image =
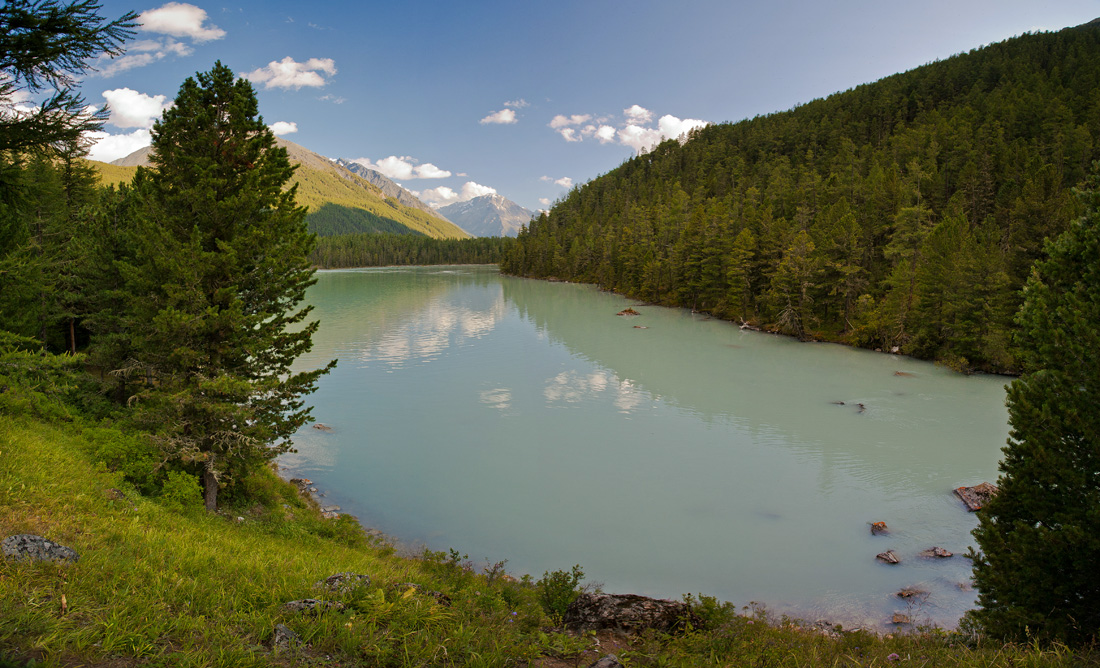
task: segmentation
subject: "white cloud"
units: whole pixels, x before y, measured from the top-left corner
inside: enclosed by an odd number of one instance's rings
[[[184,57],[192,54],[193,50],[191,46],[170,38],[139,40],[128,45],[127,54],[117,58],[101,57],[97,60],[94,66],[98,75],[105,78],[159,61],[170,55]]]
[[[186,3],[170,2],[159,8],[145,11],[138,16],[137,21],[143,31],[170,35],[177,37],[188,37],[197,42],[204,42],[223,38],[226,34],[224,30],[212,25],[205,25],[208,17],[206,11],[196,6]]]
[[[137,150],[151,145],[151,132],[147,129],[141,128],[130,133],[113,135],[106,132],[97,132],[87,133],[87,138],[94,142],[90,147],[88,157],[93,160],[108,162],[127,156]]]
[[[633,148],[638,153],[644,152],[662,141],[669,139],[679,139],[694,130],[710,124],[706,121],[695,119],[681,119],[672,115],[661,116],[655,128],[650,126],[654,116],[653,112],[635,104],[623,110],[623,120],[618,128],[609,123],[610,119],[602,117],[588,125],[588,121],[592,118],[589,114],[556,115],[548,126],[555,130],[568,142],[577,142],[593,138],[602,144],[617,143]]]
[[[388,178],[395,180],[402,180],[422,178],[427,179],[438,179],[452,177],[452,172],[441,169],[431,163],[420,164],[418,160],[409,156],[396,157],[392,155],[377,162],[373,162],[367,158],[360,158],[350,161],[379,172]]]
[[[491,114],[481,119],[478,123],[485,124],[513,124],[517,122],[515,110],[510,109],[502,109]]]
[[[539,198],[538,202],[544,206],[548,206],[550,205],[552,201],[550,198],[544,198]]]
[[[637,104],[635,104],[623,111],[624,116],[633,124],[645,124],[650,122],[653,117],[653,113]]]
[[[265,67],[257,69],[242,76],[256,83],[263,83],[265,88],[274,88],[299,89],[303,87],[323,87],[327,82],[324,75],[334,76],[337,71],[333,60],[329,58],[312,58],[303,63],[296,62],[288,56],[280,61],[272,61]]]
[[[336,104],[342,104],[347,100],[344,98],[339,96],[335,96],[330,94],[327,94],[317,99],[321,101],[333,102],[331,103]]]
[[[519,109],[528,107],[529,103],[524,99],[521,98],[516,100],[511,101],[507,101],[503,103],[505,107],[510,107]]]
[[[552,182],[560,186],[568,189],[572,187],[573,181],[571,177],[563,177],[558,179],[554,179],[553,177],[543,175],[539,180],[547,182]]]
[[[295,122],[277,121],[269,127],[274,135],[279,136],[298,132],[298,127]]]
[[[568,117],[563,115],[557,115],[550,121],[549,128],[558,129],[575,125],[579,125],[586,122],[591,119],[591,115],[587,114],[581,115],[573,115]]]
[[[496,190],[491,187],[482,185],[472,181],[467,181],[462,187],[460,192],[456,192],[451,188],[445,186],[412,193],[418,198],[436,208],[447,205],[465,201],[488,194],[496,194]]]
[[[159,119],[164,111],[172,106],[172,102],[168,102],[166,96],[162,95],[151,96],[126,88],[103,91],[102,95],[106,100],[110,109],[109,123],[119,128],[134,128],[151,129],[155,120]]]

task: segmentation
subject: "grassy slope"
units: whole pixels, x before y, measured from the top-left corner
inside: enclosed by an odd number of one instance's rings
[[[35,657],[47,665],[167,666],[356,665],[383,666],[460,665],[590,665],[600,653],[591,639],[550,632],[531,586],[473,574],[456,559],[413,560],[396,557],[387,549],[366,545],[348,521],[327,522],[272,475],[259,480],[256,490],[271,501],[236,518],[168,508],[125,487],[119,475],[91,462],[98,431],[0,415],[0,534],[37,533],[78,550],[82,559],[73,565],[36,565],[0,560],[0,656]],[[619,656],[627,665],[850,666],[922,666],[1097,665],[1092,656],[1059,648],[1043,651],[1025,647],[969,644],[964,638],[936,631],[881,638],[865,632],[848,632],[835,639],[799,629],[793,622],[769,623],[762,615],[742,616],[710,605],[698,609],[714,628],[675,638],[644,636],[630,642],[620,639]],[[371,586],[328,597],[346,602],[348,609],[315,617],[283,611],[284,601],[325,596],[310,584],[344,570],[371,575]],[[272,653],[268,647],[275,623],[286,623],[311,646]],[[426,594],[395,585],[407,581],[446,593],[454,602],[448,608]],[[126,500],[109,499],[115,486],[127,492]]]
[[[291,151],[291,161],[300,164],[294,179],[298,186],[297,202],[315,212],[326,204],[368,212],[408,229],[435,238],[468,238],[467,234],[455,225],[418,209],[407,207],[390,198],[386,198],[380,190],[362,178],[329,162],[306,159],[296,151]],[[98,171],[101,184],[116,184],[131,181],[137,168],[119,166],[96,161],[88,161]]]

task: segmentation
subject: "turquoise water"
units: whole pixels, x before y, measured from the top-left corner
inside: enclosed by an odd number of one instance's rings
[[[751,332],[689,311],[642,305],[586,286],[500,277],[493,267],[422,267],[321,272],[308,297],[322,323],[312,352],[297,365],[309,369],[335,357],[340,363],[313,395],[314,417],[333,431],[305,428],[294,438],[299,452],[280,460],[293,474],[310,477],[330,502],[406,544],[457,550],[480,562],[507,559],[509,572],[534,574],[578,565],[606,590],[675,598],[701,592],[745,606],[752,600],[797,617],[881,626],[893,612],[906,612],[916,621],[951,626],[973,602],[966,552],[976,520],[950,492],[956,486],[996,480],[998,459],[1008,433],[1003,376],[963,376],[914,359]],[[912,585],[930,592],[926,600],[910,605],[893,594]],[[934,544],[953,551],[955,558],[934,561],[917,555]],[[877,562],[875,554],[894,549],[903,561],[894,567]],[[871,536],[872,521],[886,521],[890,536]],[[616,316],[629,305],[642,315]]]

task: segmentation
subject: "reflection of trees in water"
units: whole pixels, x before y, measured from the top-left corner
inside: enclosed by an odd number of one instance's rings
[[[341,356],[365,363],[376,359],[393,365],[432,358],[465,339],[482,337],[492,331],[506,312],[496,271],[488,268],[450,268],[422,267],[386,270],[322,272],[308,294],[309,300],[315,307],[314,315],[321,320],[321,327],[315,341],[317,351],[340,351]]]

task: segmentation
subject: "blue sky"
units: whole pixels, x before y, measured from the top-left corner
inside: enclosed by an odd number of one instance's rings
[[[964,0],[923,2],[884,0],[781,0],[754,2],[707,0],[586,0],[286,2],[282,0],[136,4],[105,0],[102,14],[113,18],[131,9],[142,14],[142,27],[122,58],[98,63],[99,71],[85,77],[81,91],[91,105],[111,104],[112,116],[91,157],[110,161],[146,144],[153,117],[174,98],[183,80],[219,60],[255,84],[263,118],[287,139],[331,158],[362,159],[431,203],[445,204],[494,191],[531,209],[544,208],[575,186],[608,171],[663,136],[676,135],[700,123],[732,121],[776,111],[1027,31],[1062,29],[1100,17],[1100,0]]]

